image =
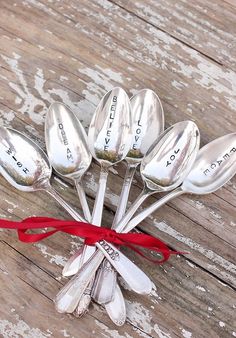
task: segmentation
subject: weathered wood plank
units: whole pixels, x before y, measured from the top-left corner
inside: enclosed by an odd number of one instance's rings
[[[204,1],[189,1],[183,0],[179,1],[165,0],[157,1],[153,0],[143,1],[128,1],[116,0],[112,2],[131,12],[154,26],[164,31],[170,35],[203,54],[220,64],[224,65],[232,69],[236,70],[235,55],[236,57],[235,39],[236,29],[235,24],[236,16],[235,11],[232,5],[236,1],[232,1],[232,4],[223,1],[212,1],[208,2]]]
[[[164,105],[167,126],[183,119],[190,119],[196,121],[201,131],[203,144],[225,133],[235,131],[236,90],[235,56],[235,7],[216,0],[210,3],[162,0],[158,2],[149,0],[132,2],[118,1],[36,1],[28,0],[12,2],[1,1],[0,26],[0,122],[14,127],[28,134],[44,147],[43,132],[44,117],[50,103],[56,100],[66,103],[80,118],[86,128],[96,105],[104,93],[116,85],[120,85],[131,94],[144,87],[148,87],[158,92]],[[33,247],[29,253],[29,247],[16,241],[16,236],[9,231],[1,231],[1,275],[0,285],[7,285],[2,297],[0,333],[17,334],[19,324],[25,338],[30,328],[41,337],[50,336],[89,336],[98,335],[108,337],[152,336],[157,337],[223,337],[236,336],[233,314],[235,310],[233,285],[235,288],[235,231],[236,177],[231,182],[214,194],[207,196],[184,196],[173,201],[156,213],[142,225],[142,229],[161,238],[174,248],[191,252],[187,257],[173,258],[164,267],[154,267],[128,252],[129,256],[150,274],[158,288],[157,292],[149,297],[139,297],[126,290],[129,324],[117,330],[98,306],[93,307],[89,315],[81,320],[55,314],[51,301],[57,289],[67,281],[61,278],[61,269],[66,259],[78,246],[77,239],[62,235],[57,235]],[[31,194],[19,193],[0,177],[2,197],[0,204],[0,217],[19,219],[32,215],[48,215],[63,218],[69,217],[54,201],[48,202],[43,193]],[[121,164],[111,173],[107,191],[104,224],[110,225],[113,214],[108,210],[115,210],[125,168]],[[94,164],[85,178],[86,191],[91,198],[88,202],[92,205],[97,190],[98,166]],[[57,180],[52,182],[76,209],[78,204],[75,192],[69,184],[60,186]],[[129,201],[134,200],[141,190],[141,179],[137,177]],[[19,307],[25,297],[27,301],[27,310]],[[28,316],[32,313],[36,313],[34,303],[39,314],[36,319]],[[23,289],[19,295],[14,289],[15,284]],[[94,327],[94,333],[85,331],[87,327]],[[149,203],[159,196],[148,199]],[[11,271],[10,278],[5,273]],[[51,327],[52,333],[46,332]]]

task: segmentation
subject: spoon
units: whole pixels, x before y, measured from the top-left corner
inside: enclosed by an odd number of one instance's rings
[[[158,139],[155,145],[152,146],[143,160],[141,164],[141,173],[145,182],[145,186],[144,191],[137,200],[134,208],[131,210],[135,212],[138,204],[139,206],[149,194],[152,194],[158,191],[166,191],[174,189],[181,184],[181,183],[190,171],[196,157],[199,146],[200,138],[199,130],[193,121],[184,121],[176,124],[165,131]],[[64,301],[72,296],[75,289],[77,293],[77,298],[81,295],[88,284],[93,277],[104,257],[100,251],[96,251],[84,265],[77,275],[72,278],[69,285],[65,288],[63,293]],[[115,228],[116,232],[121,232],[126,224],[126,219],[123,218],[122,220]],[[130,211],[129,216],[132,216]]]
[[[236,173],[236,133],[232,133],[218,138],[207,144],[200,149],[195,162],[191,170],[181,185],[171,192],[145,209],[129,222],[122,232],[128,232],[130,231],[152,213],[172,199],[183,194],[188,193],[202,195],[214,192],[227,183]]]
[[[101,221],[106,186],[108,175],[108,168],[120,161],[125,157],[129,150],[129,146],[131,142],[131,115],[129,98],[123,88],[115,87],[104,96],[97,107],[92,119],[89,129],[88,138],[88,143],[90,151],[95,159],[101,166],[100,176],[99,180],[97,193],[91,221],[94,225],[100,225]],[[88,246],[90,247],[85,246],[82,254],[78,251],[67,261],[62,272],[63,276],[69,276],[75,274],[83,263],[94,253],[94,247]]]
[[[19,190],[27,192],[31,192],[40,190],[44,190],[57,200],[68,212],[73,218],[79,221],[86,222],[73,208],[65,202],[55,190],[51,187],[49,179],[50,179],[52,170],[48,158],[41,148],[36,145],[33,141],[21,133],[13,129],[2,127],[0,125],[0,171],[6,180],[12,185]],[[152,284],[149,278],[133,263],[124,255],[117,250],[113,245],[109,244],[105,241],[100,241],[97,246],[109,260],[115,268],[117,268],[119,272],[131,287],[139,293],[149,293],[152,288]],[[133,277],[128,271],[134,271]]]
[[[125,159],[127,163],[127,167],[122,189],[119,200],[116,212],[112,225],[112,229],[114,229],[115,225],[120,221],[125,213],[130,189],[132,181],[135,171],[150,147],[157,138],[164,130],[164,114],[161,102],[158,96],[151,89],[144,89],[140,91],[130,99],[131,105],[131,111],[133,123],[132,126],[132,140],[129,151]],[[93,286],[92,297],[98,304],[106,304],[112,301],[114,290],[116,286],[116,272],[106,260],[104,260],[102,265],[96,275],[95,282]],[[115,300],[116,306],[117,308],[117,300]]]
[[[33,141],[21,133],[13,129],[0,126],[0,171],[6,180],[12,185],[19,190],[27,192],[31,192],[40,190],[44,190],[49,194],[76,220],[81,221],[85,221],[70,205],[65,202],[62,198],[50,184],[50,179],[52,172],[52,168],[46,155],[41,148],[36,145]]]
[[[129,98],[123,89],[117,87],[105,95],[97,108],[90,125],[88,138],[90,150],[93,156],[101,166],[99,185],[91,222],[96,225],[100,225],[101,221],[103,206],[108,174],[108,168],[120,161],[127,155],[129,149],[126,145],[131,143],[131,114]],[[125,318],[126,311],[122,310],[126,307],[120,289],[118,285],[115,293],[116,299],[117,312],[111,311],[112,307],[108,307],[107,311],[111,319],[117,324],[122,325]],[[91,293],[94,282],[92,280],[86,289],[78,304],[76,311],[76,315],[80,317],[87,311],[91,298]],[[64,268],[63,273],[68,272],[67,268],[75,267],[73,274],[78,271],[79,267],[87,260],[86,256],[90,257],[94,252],[93,248],[89,247],[88,250],[85,246],[80,264],[75,264],[74,256]],[[75,254],[75,259],[79,258],[79,255]],[[114,317],[116,313],[120,317]],[[112,288],[112,295],[114,292]]]
[[[92,158],[87,145],[87,136],[83,127],[79,120],[69,108],[60,102],[54,102],[49,108],[45,121],[45,138],[47,151],[50,162],[56,172],[61,176],[67,177],[73,180],[75,184],[79,197],[85,218],[88,222],[91,218],[91,214],[87,202],[85,193],[81,183],[81,178],[90,165]]]

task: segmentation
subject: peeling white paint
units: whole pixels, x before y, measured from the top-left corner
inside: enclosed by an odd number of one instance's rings
[[[221,321],[219,323],[220,328],[221,327],[225,327],[225,323]]]
[[[15,337],[15,338],[19,337],[30,338],[48,338],[53,336],[49,333],[44,332],[38,328],[33,328],[29,326],[26,322],[22,320],[16,314],[15,318],[16,317],[17,321],[11,322],[7,320],[0,320],[0,334],[1,334],[3,338],[11,338]]]
[[[38,47],[40,50],[44,50],[46,48],[44,46],[40,45],[38,45]]]
[[[172,80],[174,81],[170,82],[172,83],[170,84],[178,90],[182,91],[182,89],[183,89],[189,85],[181,81]]]
[[[182,334],[184,338],[191,338],[192,337],[192,333],[191,332],[186,330],[187,329],[182,329]]]
[[[200,210],[205,208],[205,205],[201,202],[197,200],[194,200],[190,199],[191,202],[195,205],[196,209]]]
[[[197,289],[203,292],[206,292],[206,289],[204,287],[197,285],[196,288]]]
[[[149,334],[156,333],[159,338],[171,338],[171,335],[162,330],[157,323],[154,322],[151,315],[149,310],[144,307],[144,306],[137,302],[132,302],[126,301],[127,315],[128,320],[133,324],[145,332]]]
[[[57,176],[54,176],[54,180],[58,182],[59,182],[59,184],[66,188],[69,188],[69,186],[61,179]]]
[[[81,74],[85,75],[92,80],[90,82],[86,82],[80,78],[79,81],[86,84],[86,89],[82,91],[82,93],[88,101],[92,102],[95,106],[98,104],[102,97],[106,92],[111,90],[114,86],[118,84],[122,84],[123,82],[122,74],[113,70],[109,68],[104,69],[98,65],[95,65],[94,68],[84,67],[86,68],[79,68],[78,70]]]
[[[94,105],[85,99],[80,101],[72,101],[67,91],[60,88],[54,88],[47,90],[45,86],[46,81],[44,77],[43,69],[37,68],[34,78],[34,89],[36,90],[37,96],[32,92],[27,83],[25,76],[19,66],[19,62],[22,57],[18,54],[14,53],[12,58],[1,55],[2,59],[7,63],[18,79],[19,84],[14,83],[11,81],[6,80],[11,88],[16,92],[16,103],[20,106],[16,109],[23,114],[28,114],[31,120],[38,125],[42,125],[44,122],[44,118],[50,104],[56,100],[64,103],[77,115],[79,119],[83,118],[83,124],[86,128],[90,123],[91,117],[94,111]],[[7,112],[9,113],[2,112],[2,116],[7,122],[11,122],[15,116],[14,112]],[[92,93],[90,98],[93,99],[94,95]],[[82,116],[80,112],[84,112]],[[56,73],[52,70],[48,70],[50,71]],[[35,110],[37,106],[37,112]]]
[[[124,334],[126,335],[121,335],[118,330],[113,330],[108,328],[106,325],[95,319],[95,323],[99,328],[103,330],[104,331],[100,333],[102,337],[109,338],[133,338],[127,333]]]
[[[18,204],[16,204],[11,201],[9,201],[9,200],[5,198],[5,202],[9,204],[9,205],[13,207],[13,209],[18,208]]]
[[[63,334],[64,337],[68,338],[71,337],[69,338],[74,338],[74,336],[72,336],[67,332],[68,331],[64,329],[59,331]]]
[[[41,243],[37,243],[33,245],[38,248],[45,258],[50,258],[49,261],[49,263],[55,263],[56,265],[64,267],[65,263],[67,262],[67,258],[60,255],[55,255],[48,252],[47,249],[48,249],[47,246]]]
[[[192,263],[187,260],[186,259],[186,263],[192,268],[193,268],[197,267]]]

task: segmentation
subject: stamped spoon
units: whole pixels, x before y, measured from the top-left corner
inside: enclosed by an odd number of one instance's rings
[[[83,127],[78,119],[68,107],[59,102],[54,102],[49,108],[45,121],[45,138],[47,151],[50,162],[56,172],[61,176],[69,178],[73,180],[75,184],[78,193],[85,219],[90,221],[91,216],[84,190],[81,183],[81,178],[89,167],[90,166],[92,157],[87,146],[87,136]]]
[[[125,213],[130,189],[134,173],[150,147],[161,133],[164,131],[164,114],[161,102],[158,96],[151,89],[144,89],[140,91],[130,99],[131,104],[132,126],[132,140],[129,151],[125,159],[127,163],[127,167],[122,189],[112,226],[114,230],[115,225],[120,221]],[[93,288],[92,296],[95,301],[100,304],[105,304],[112,301],[114,290],[116,286],[116,273],[107,260],[104,260],[103,264],[97,272]],[[115,298],[115,302],[117,305],[117,301]]]
[[[236,173],[236,133],[232,133],[218,138],[207,144],[200,149],[195,162],[190,172],[181,185],[171,192],[145,209],[130,221],[125,227],[122,232],[128,232],[130,231],[152,213],[158,209],[163,205],[172,199],[183,194],[188,193],[202,195],[214,192],[227,183]]]
[[[101,221],[104,199],[109,167],[124,159],[128,152],[131,141],[131,112],[129,99],[125,91],[121,88],[115,87],[104,96],[100,102],[94,114],[89,128],[88,139],[89,148],[93,156],[100,165],[101,167],[99,182],[91,223],[95,225],[100,225]],[[63,276],[69,276],[75,274],[79,269],[82,263],[88,259],[94,252],[94,247],[85,247],[82,254],[78,251],[68,260],[63,269]]]
[[[50,178],[52,173],[52,169],[50,164],[48,158],[41,148],[36,145],[33,141],[21,133],[13,129],[7,128],[0,126],[0,171],[1,173],[9,183],[19,190],[27,192],[31,192],[40,190],[44,190],[49,194],[76,220],[81,221],[85,221],[70,205],[65,202],[62,198],[50,184]]]
[[[59,202],[75,220],[86,222],[81,216],[70,207],[50,185],[50,179],[52,170],[48,158],[41,148],[36,145],[33,141],[21,133],[13,129],[2,127],[0,127],[0,172],[10,184],[19,190],[27,192],[32,192],[42,190],[47,192]],[[95,245],[100,249],[110,262],[119,272],[130,286],[141,293],[149,293],[152,288],[152,283],[148,277],[124,255],[117,250],[113,245],[109,244],[105,241],[101,241]],[[134,275],[129,274],[130,270],[134,272]],[[112,255],[115,255],[116,260]]]

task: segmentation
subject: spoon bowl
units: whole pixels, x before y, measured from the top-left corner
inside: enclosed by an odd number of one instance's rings
[[[43,150],[38,147],[35,143],[28,138],[26,139],[24,135],[13,129],[2,127],[0,127],[0,171],[7,181],[16,188],[21,191],[30,192],[41,189],[41,188],[46,186],[51,176],[52,170],[47,157]]]
[[[196,158],[200,140],[199,135],[199,131],[195,123],[191,121],[184,121],[175,124],[166,130],[151,147],[141,163],[141,168],[140,170],[142,178],[146,186],[149,189],[157,191],[167,191],[175,188],[180,185],[190,170]]]
[[[158,96],[152,90],[148,89],[143,89],[136,94],[130,99],[132,116],[132,137],[131,142],[130,149],[125,159],[129,164],[138,164],[140,163],[150,147],[161,133],[164,131],[164,113],[162,105],[160,100]]]
[[[125,91],[119,87],[115,87],[104,96],[97,107],[93,117],[89,128],[88,139],[89,148],[93,156],[104,169],[124,159],[128,153],[131,141],[131,111],[129,99]]]
[[[61,175],[73,179],[80,179],[90,166],[92,158],[87,143],[87,136],[83,127],[79,120],[69,108],[60,102],[54,102],[50,107],[45,120],[45,138],[47,151],[50,162],[56,172]]]
[[[182,185],[182,190],[190,193],[197,194],[208,194],[213,192],[217,190],[225,184],[229,180],[235,175],[236,169],[236,133],[232,133],[221,137],[213,141],[201,148],[199,152],[193,167],[189,174],[184,181]]]

